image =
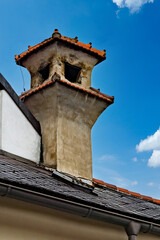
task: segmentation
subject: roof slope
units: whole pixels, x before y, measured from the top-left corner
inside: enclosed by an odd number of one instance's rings
[[[56,41],[64,42],[64,43],[69,45],[73,47],[73,48],[77,48],[92,55],[93,55],[99,59],[99,63],[100,62],[106,59],[106,52],[105,50],[101,51],[94,48],[92,48],[92,44],[91,43],[87,44],[80,42],[79,42],[77,37],[73,38],[68,38],[70,37],[63,36],[59,33],[57,29],[55,29],[54,33],[53,33],[51,38],[49,38],[34,46],[33,47],[29,46],[28,45],[28,50],[18,55],[15,55],[16,64],[21,65],[21,60],[22,60],[27,57],[33,53],[34,53],[40,49],[43,48]]]
[[[62,84],[78,90],[85,93],[89,94],[93,96],[95,96],[106,101],[110,104],[112,104],[114,101],[114,97],[112,96],[107,95],[102,93],[98,91],[93,90],[95,88],[89,88],[92,90],[87,89],[84,88],[68,81],[59,79],[60,80],[54,79],[56,80],[49,80],[45,82],[41,85],[36,88],[32,88],[29,90],[25,92],[20,95],[20,99],[22,100],[27,97],[29,97],[29,96],[54,84],[56,83],[54,82],[58,82]]]
[[[81,187],[81,188],[76,187],[73,183],[66,182],[62,179],[59,179],[52,175],[52,172],[47,171],[39,167],[34,166],[18,161],[6,156],[0,155],[0,167],[1,171],[0,176],[0,181],[20,186],[24,188],[33,189],[38,192],[44,192],[56,196],[58,196],[63,199],[67,199],[89,205],[101,209],[105,209],[110,210],[114,212],[118,212],[126,216],[134,216],[140,219],[143,219],[151,221],[154,223],[160,223],[160,205],[141,198],[124,193],[110,188],[106,186],[98,186],[98,185],[94,188],[93,192],[87,191]]]

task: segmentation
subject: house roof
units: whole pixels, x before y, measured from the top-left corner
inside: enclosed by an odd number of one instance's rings
[[[0,72],[0,90],[5,90],[9,95],[15,103],[20,110],[25,116],[32,125],[36,131],[40,134],[41,134],[40,125],[40,124],[36,119],[25,105],[20,99],[19,97],[7,81]]]
[[[78,86],[78,85],[65,80],[59,80],[61,79],[57,80],[56,79],[54,80],[50,80],[45,82],[41,85],[36,88],[33,88],[25,92],[20,95],[20,99],[23,99],[30,96],[30,95],[34,94],[39,91],[43,90],[43,89],[52,85],[55,84],[56,81],[62,84],[66,85],[70,87],[78,90],[85,93],[89,94],[93,96],[95,96],[106,101],[110,104],[112,104],[114,101],[114,97],[112,96],[107,95],[102,93],[95,89],[94,88],[86,89],[80,86]]]
[[[143,195],[139,193],[133,192],[126,189],[115,186],[115,185],[104,182],[104,181],[93,178],[93,181],[94,183],[99,185],[100,186],[105,186],[109,188],[113,189],[117,191],[125,193],[129,195],[137,197],[142,199],[147,200],[154,203],[160,204],[160,200],[158,199],[153,198],[145,195]]]
[[[91,43],[87,44],[80,42],[79,42],[77,37],[73,38],[68,38],[70,37],[63,36],[59,33],[57,29],[55,29],[55,30],[51,37],[32,47],[30,46],[28,46],[28,50],[18,55],[15,55],[15,59],[17,64],[20,65],[22,64],[22,60],[34,53],[40,49],[43,48],[56,41],[62,42],[72,47],[83,51],[94,56],[99,59],[99,63],[100,62],[106,59],[106,52],[105,50],[101,51],[94,48],[92,48],[92,44]]]
[[[0,167],[1,171],[0,176],[0,182],[4,183],[8,183],[26,189],[33,190],[37,192],[42,192],[53,196],[57,196],[62,199],[66,199],[71,200],[76,203],[81,203],[104,210],[109,210],[116,213],[120,213],[126,216],[130,216],[138,218],[140,220],[146,220],[155,223],[160,223],[160,201],[142,196],[131,192],[124,191],[124,189],[118,188],[100,181],[93,179],[93,183],[95,184],[93,191],[86,191],[86,188],[80,187],[70,182],[68,182],[61,178],[57,178],[53,173],[35,165],[31,165],[14,159],[12,157],[4,156],[1,152],[0,157]]]

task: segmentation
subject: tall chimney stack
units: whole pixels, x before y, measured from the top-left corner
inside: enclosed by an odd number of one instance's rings
[[[91,87],[91,73],[94,66],[105,59],[105,51],[100,51],[93,48],[91,43],[85,44],[79,42],[77,37],[73,38],[69,38],[61,35],[57,29],[52,33],[52,37],[33,47],[29,46],[27,51],[15,57],[17,64],[27,68],[31,75],[31,89],[21,95],[21,98],[32,113],[40,123],[42,136],[43,162],[45,166],[54,168],[62,172],[78,177],[92,180],[92,161],[91,138],[91,129],[99,116],[109,105],[113,103],[114,98],[101,93],[97,90]]]

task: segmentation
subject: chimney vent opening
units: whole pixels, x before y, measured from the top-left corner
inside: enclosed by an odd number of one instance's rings
[[[81,83],[80,79],[79,79],[81,71],[81,68],[70,64],[66,62],[65,63],[65,78],[71,82],[74,82]]]
[[[49,67],[50,69],[49,63],[47,66],[39,70],[39,72],[41,75],[44,81],[48,79],[49,75]]]

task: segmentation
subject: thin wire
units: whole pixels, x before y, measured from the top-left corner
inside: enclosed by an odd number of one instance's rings
[[[22,75],[23,85],[23,89],[25,92],[25,82],[23,73],[20,65],[19,65],[21,74]],[[20,62],[18,63],[20,64]]]

